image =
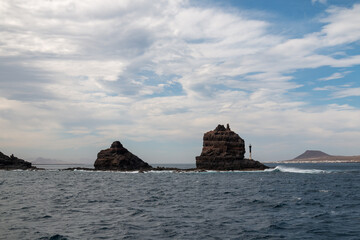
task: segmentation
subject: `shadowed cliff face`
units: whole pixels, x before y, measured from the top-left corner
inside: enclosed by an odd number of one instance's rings
[[[16,169],[34,169],[36,168],[31,166],[33,165],[31,163],[24,160],[18,158],[12,155],[9,157],[0,152],[0,169],[5,169],[9,170]]]
[[[204,134],[203,141],[203,147],[202,152],[200,156],[196,157],[196,164],[197,168],[201,169],[224,170],[234,170],[257,169],[261,170],[269,167],[267,167],[259,162],[248,159],[244,159],[245,149],[245,143],[243,139],[237,134],[230,129],[228,124],[226,128],[222,125],[218,125],[215,129]]]
[[[118,140],[112,143],[110,148],[105,150],[101,150],[98,154],[97,158],[94,164],[95,170],[117,170],[124,171],[145,170],[153,168],[147,163],[142,160],[135,155],[130,152],[125,148],[122,145]]]

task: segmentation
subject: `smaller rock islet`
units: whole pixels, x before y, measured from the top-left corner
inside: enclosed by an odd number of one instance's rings
[[[98,153],[97,158],[94,164],[95,170],[115,170],[124,171],[145,170],[149,170],[153,168],[150,165],[142,160],[140,158],[133,154],[125,148],[123,146],[119,141],[114,141],[108,149],[102,150]]]

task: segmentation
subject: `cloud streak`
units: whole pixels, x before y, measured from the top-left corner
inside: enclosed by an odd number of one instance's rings
[[[342,73],[338,72],[334,73],[328,77],[320,78],[319,81],[327,81],[331,80],[344,78],[347,74],[351,73],[351,71],[347,71]]]
[[[311,0],[312,4],[319,3],[323,4],[327,4],[327,0]]]

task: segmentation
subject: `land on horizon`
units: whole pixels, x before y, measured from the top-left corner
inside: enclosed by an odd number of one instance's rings
[[[260,161],[264,163],[264,164],[269,163],[326,163],[324,162],[333,163],[353,163],[360,162],[360,155],[349,156],[337,155],[331,155],[321,151],[317,150],[306,150],[305,152],[294,158],[289,160],[271,161]],[[54,159],[43,158],[39,157],[34,160],[28,160],[35,165],[92,165],[94,162],[88,162],[66,161]],[[172,162],[154,163],[149,163],[154,166],[159,165],[186,165],[195,164],[195,159],[194,162],[178,162],[174,163]]]
[[[360,162],[360,155],[350,156],[330,155],[321,151],[317,150],[306,150],[304,153],[298,156],[293,159],[289,160],[277,161],[273,163],[326,163],[324,162],[331,163],[351,163]]]

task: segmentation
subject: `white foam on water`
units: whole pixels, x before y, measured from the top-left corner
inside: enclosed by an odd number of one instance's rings
[[[143,173],[173,173],[177,171],[171,170],[159,170],[161,171],[157,170],[149,170],[151,171],[146,171]]]
[[[263,170],[244,170],[246,171],[242,170],[234,170],[230,171],[225,171],[228,172],[243,173],[260,173],[265,171]]]
[[[106,171],[96,170],[75,169],[72,171],[76,172],[107,173],[119,173],[126,174],[149,173],[156,173],[160,174],[169,173],[198,173],[202,174],[211,173],[256,173],[277,172],[298,173],[315,174],[330,173],[334,171],[332,171],[315,169],[305,169],[290,167],[280,165],[273,168],[262,170],[253,170],[247,171],[237,170],[223,171],[215,170],[195,171],[197,170],[191,171],[181,171],[181,169],[177,170],[161,170],[139,171],[114,171],[110,170]],[[46,171],[61,171],[58,169],[46,169]],[[25,171],[23,170],[14,170],[17,171]]]
[[[75,169],[73,170],[61,170],[63,171],[70,171],[77,172],[94,173],[111,173],[128,174],[133,174],[141,172],[139,171],[122,171],[106,170],[89,170],[79,169]],[[59,171],[60,171],[60,170],[56,170]],[[47,171],[49,171],[48,169]]]
[[[141,172],[137,170],[133,170],[135,171],[101,171],[104,172],[110,172],[114,173],[129,174],[136,174]],[[102,172],[100,171],[95,171],[98,172]]]
[[[71,171],[77,172],[85,172],[89,173],[96,172],[104,172],[102,171],[97,171],[89,170],[79,169],[75,169]],[[66,171],[68,171],[67,169]],[[68,170],[70,171],[72,170]]]
[[[202,171],[190,171],[187,173],[202,173],[200,174],[209,173],[261,173],[265,171],[263,170],[204,170]]]
[[[315,174],[328,173],[332,172],[330,171],[315,169],[303,169],[299,168],[289,167],[281,166],[281,165],[279,166],[274,167],[276,168],[268,169],[264,170],[267,172],[271,172],[276,171],[280,172],[297,173]]]

